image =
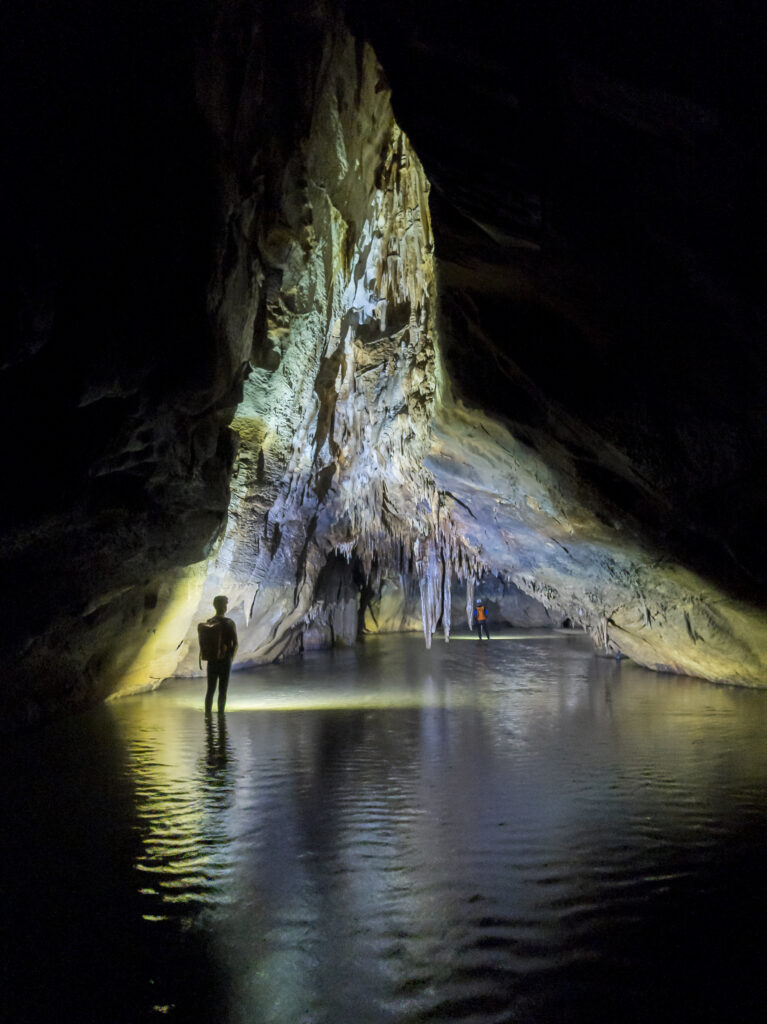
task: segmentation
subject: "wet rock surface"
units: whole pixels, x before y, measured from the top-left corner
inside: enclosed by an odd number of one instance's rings
[[[462,494],[461,529],[484,546],[485,558],[524,587],[522,568],[527,563],[539,594],[602,626],[602,638],[647,663],[719,678],[764,680],[765,549],[759,538],[767,435],[763,417],[765,304],[756,282],[764,270],[764,251],[753,231],[765,218],[764,198],[753,172],[764,165],[764,132],[743,106],[752,89],[764,29],[739,8],[724,26],[715,5],[702,4],[693,17],[631,5],[607,16],[588,5],[566,10],[554,5],[518,5],[502,19],[497,9],[468,13],[451,4],[436,19],[422,6],[402,3],[382,17],[376,9],[352,3],[352,20],[372,41],[392,83],[394,111],[418,151],[430,180],[439,298],[439,336],[454,396],[467,409],[445,414],[429,464],[442,488]],[[731,75],[721,66],[721,53],[738,54],[738,71]]]

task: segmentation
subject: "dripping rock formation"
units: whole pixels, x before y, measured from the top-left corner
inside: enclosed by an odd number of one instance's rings
[[[257,664],[313,647],[354,642],[362,630],[423,628],[426,642],[456,626],[478,583],[509,622],[582,626],[603,650],[629,656],[650,667],[752,686],[767,684],[767,568],[760,530],[766,511],[764,225],[765,117],[758,30],[736,11],[723,28],[714,3],[696,6],[694,22],[632,3],[609,15],[596,3],[577,12],[524,2],[510,14],[395,0],[384,8],[338,2],[166,4],[160,12],[112,13],[75,2],[64,25],[37,0],[10,6],[2,63],[7,117],[3,356],[0,383],[5,444],[1,555],[9,604],[2,630],[4,724],[22,723],[194,669],[193,628],[219,590],[227,593],[240,631],[242,664]]]

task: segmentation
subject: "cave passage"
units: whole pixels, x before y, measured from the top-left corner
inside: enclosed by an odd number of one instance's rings
[[[763,117],[742,115],[767,89],[732,72],[762,66],[751,58],[721,63],[721,6],[692,20],[714,32],[711,54],[685,82],[675,46],[657,49],[655,14],[648,12],[648,65],[641,70],[604,41],[621,27],[598,12],[561,23],[537,3],[452,12],[395,0],[383,10],[350,0],[284,0],[279,4],[167,0],[157,17],[118,19],[88,3],[63,26],[24,3],[8,25],[9,167],[9,262],[3,285],[6,352],[0,362],[0,401],[11,490],[0,516],[0,561],[13,606],[0,623],[0,724],[8,731],[199,671],[195,626],[224,592],[240,638],[237,667],[256,667],[309,650],[353,644],[360,632],[422,630],[426,645],[465,617],[453,591],[496,581],[535,603],[536,616],[584,628],[598,647],[660,671],[750,687],[767,686],[767,578],[763,543],[765,443],[763,245]],[[744,41],[756,36],[735,20],[729,30]],[[688,47],[691,26],[682,18],[679,47]]]
[[[230,712],[205,722],[201,681],[176,679],[154,692],[124,698],[6,743],[0,759],[14,786],[3,795],[17,824],[0,839],[5,864],[2,1017],[14,1021],[146,1022],[164,1020],[203,1024],[371,1024],[638,1021],[761,1021],[767,988],[762,962],[767,926],[763,841],[767,819],[767,696],[761,691],[722,687],[686,677],[670,681],[628,662],[594,657],[588,638],[575,632],[509,630],[488,644],[466,639],[427,650],[419,636],[376,636],[346,650],[324,651],[232,678]]]
[[[740,603],[737,587],[723,590],[683,543],[667,545],[669,529],[686,523],[695,500],[676,515],[653,477],[667,475],[647,449],[639,454],[602,419],[605,387],[592,365],[614,367],[614,356],[590,351],[591,329],[539,281],[539,240],[508,251],[462,241],[466,218],[444,217],[444,187],[431,180],[410,137],[395,118],[395,101],[376,53],[340,23],[328,32],[301,136],[291,137],[279,168],[273,168],[270,202],[243,193],[229,211],[229,249],[211,296],[224,337],[244,346],[231,354],[232,366],[248,368],[227,401],[237,451],[226,520],[207,546],[208,558],[164,581],[159,602],[156,585],[147,589],[141,620],[144,642],[116,684],[121,693],[198,671],[195,622],[210,616],[213,596],[226,593],[239,636],[238,667],[255,667],[308,650],[353,644],[360,633],[421,630],[428,648],[439,627],[446,640],[471,606],[475,589],[500,588],[517,603],[508,624],[521,625],[520,601],[535,609],[535,625],[571,622],[588,632],[598,649],[629,657],[645,667],[760,688],[767,678],[767,619],[760,608]],[[218,433],[209,427],[191,445],[201,453],[219,452]],[[582,392],[577,370],[594,385]]]

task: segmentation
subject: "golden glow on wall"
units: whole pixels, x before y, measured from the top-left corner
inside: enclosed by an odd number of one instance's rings
[[[189,627],[190,622],[199,603],[204,582],[207,562],[202,562],[178,571],[176,575],[162,584],[165,594],[161,593],[158,602],[159,613],[155,622],[150,616],[146,624],[147,632],[146,639],[121,677],[121,683],[113,697],[134,693],[154,688],[164,679],[173,674],[178,663],[180,651]]]

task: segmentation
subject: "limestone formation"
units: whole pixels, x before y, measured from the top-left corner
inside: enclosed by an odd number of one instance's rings
[[[497,572],[534,601],[536,622],[570,622],[588,631],[602,652],[629,655],[649,667],[753,685],[764,681],[767,630],[761,613],[724,595],[647,543],[626,508],[611,521],[600,493],[587,487],[568,446],[544,431],[525,430],[524,444],[515,434],[514,415],[490,415],[459,397],[440,352],[440,331],[455,352],[476,346],[476,325],[457,337],[456,319],[437,315],[437,267],[428,206],[429,187],[419,160],[394,119],[382,70],[369,46],[360,51],[338,23],[323,48],[306,135],[288,161],[282,182],[279,245],[268,232],[254,249],[271,287],[266,303],[265,354],[248,382],[234,424],[241,438],[240,460],[226,534],[209,568],[200,614],[218,590],[228,591],[241,614],[241,664],[260,663],[308,647],[353,642],[359,629],[413,628],[418,616],[428,646],[439,623],[447,640],[453,619],[451,587],[454,576],[470,599],[477,580]],[[642,484],[634,470],[562,408],[556,411],[561,426]],[[195,671],[192,632],[180,671]]]
[[[311,645],[355,642],[358,630],[359,594],[364,587],[375,600],[381,579],[389,573],[415,577],[421,587],[424,629],[428,645],[439,621],[448,621],[451,573],[475,571],[476,559],[452,525],[449,498],[439,494],[425,463],[438,384],[433,249],[428,204],[428,184],[419,161],[394,120],[382,70],[369,46],[361,50],[339,25],[329,37],[315,87],[308,136],[289,163],[290,177],[284,178],[278,245],[274,229],[262,231],[255,254],[271,287],[267,294],[264,348],[233,423],[241,442],[227,529],[208,573],[200,614],[217,591],[225,590],[241,613],[239,656],[244,664],[262,662]],[[190,651],[179,671],[195,671],[194,636],[189,634]],[[231,214],[230,221],[250,215],[247,201]]]
[[[717,4],[699,4],[699,38],[745,51],[727,74],[696,62],[672,16],[666,35],[638,9],[625,21],[528,5],[473,7],[399,0],[377,7],[351,0],[170,2],[114,22],[114,11],[75,2],[56,32],[42,31],[33,6],[10,13],[1,63],[8,100],[3,346],[0,397],[6,451],[0,553],[10,607],[0,627],[4,725],[24,723],[196,668],[193,627],[223,590],[240,628],[242,664],[258,664],[314,647],[354,642],[362,630],[422,628],[426,643],[460,628],[477,586],[521,593],[507,614],[586,629],[603,653],[623,653],[650,667],[752,686],[767,685],[767,562],[763,543],[765,431],[764,91],[754,79],[755,37],[735,14],[723,27]]]

